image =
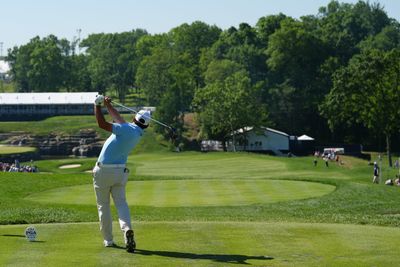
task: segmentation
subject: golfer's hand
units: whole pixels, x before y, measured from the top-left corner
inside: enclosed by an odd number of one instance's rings
[[[96,106],[101,106],[103,104],[104,100],[104,96],[102,95],[97,95],[94,103]]]

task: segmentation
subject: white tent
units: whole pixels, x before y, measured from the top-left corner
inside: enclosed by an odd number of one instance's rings
[[[3,73],[4,73],[4,74],[9,72],[10,68],[9,64],[5,61],[4,60],[0,60],[0,74]]]
[[[306,135],[303,135],[299,137],[298,136],[297,140],[302,141],[312,141],[315,139],[311,137]]]

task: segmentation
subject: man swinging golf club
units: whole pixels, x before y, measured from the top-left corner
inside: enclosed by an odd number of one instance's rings
[[[112,217],[110,207],[110,194],[112,197],[118,213],[120,227],[123,232],[127,252],[134,252],[136,245],[132,228],[129,208],[126,199],[126,187],[129,171],[126,166],[127,158],[130,152],[137,144],[141,138],[144,130],[148,127],[151,116],[148,111],[142,110],[135,115],[132,123],[128,123],[124,120],[116,109],[111,105],[111,98],[98,95],[95,100],[95,114],[97,122],[100,128],[112,133],[110,137],[105,142],[93,171],[93,180],[97,204],[100,223],[100,230],[102,234],[104,242],[104,246],[109,247],[115,246],[112,233]],[[105,119],[101,109],[103,102],[114,122],[109,124]]]

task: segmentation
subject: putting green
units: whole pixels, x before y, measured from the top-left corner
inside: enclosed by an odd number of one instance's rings
[[[126,253],[122,247],[108,248],[103,247],[97,223],[65,224],[51,224],[35,225],[38,234],[36,242],[28,242],[23,235],[27,225],[14,225],[0,226],[0,266],[168,266],[222,266],[250,264],[256,266],[397,266],[400,261],[400,255],[397,248],[400,237],[400,228],[369,226],[330,224],[279,223],[205,222],[134,222],[138,251],[134,254]],[[117,245],[122,245],[122,235],[114,223],[114,237]]]
[[[325,184],[299,181],[275,180],[256,180],[252,179],[240,180],[207,180],[164,180],[136,181],[128,182],[127,189],[127,200],[130,205],[144,206],[165,207],[206,206],[227,206],[248,205],[260,203],[268,203],[318,197],[332,192],[335,188],[334,186]],[[92,185],[81,185],[77,186],[62,187],[30,195],[26,199],[39,202],[69,204],[91,204],[95,203],[94,191]]]

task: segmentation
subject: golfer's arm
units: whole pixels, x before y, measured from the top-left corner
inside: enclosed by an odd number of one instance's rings
[[[95,114],[97,122],[100,128],[101,128],[109,132],[112,132],[112,124],[106,121],[102,112],[101,107],[102,106],[95,106]]]
[[[114,122],[119,123],[125,123],[125,121],[121,116],[117,110],[110,104],[112,103],[107,103],[105,104],[106,106],[108,111],[112,118],[113,118]]]

